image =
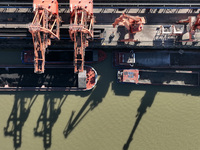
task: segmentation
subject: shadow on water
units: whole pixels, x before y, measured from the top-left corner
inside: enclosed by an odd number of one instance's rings
[[[21,147],[22,139],[22,130],[23,126],[29,115],[30,111],[31,108],[37,97],[37,95],[35,94],[27,93],[23,93],[22,95],[22,92],[18,93],[18,91],[15,95],[15,98],[13,108],[9,117],[7,121],[7,125],[4,129],[4,135],[7,136],[12,136],[13,138],[14,148],[16,149],[20,147]]]
[[[100,76],[96,87],[91,93],[91,94],[79,111],[76,115],[75,117],[75,111],[72,111],[71,115],[65,128],[63,132],[65,138],[67,138],[69,135],[73,130],[89,112],[96,108],[103,100],[103,99],[106,95],[111,82],[113,80],[112,76],[113,72],[114,69],[109,69],[112,67],[103,67],[106,65],[112,63],[109,63],[109,59],[106,59],[105,61],[99,64],[95,65],[95,68]],[[111,55],[110,53],[109,55]]]
[[[135,123],[131,132],[126,143],[124,144],[123,149],[124,150],[128,150],[129,148],[129,146],[133,139],[133,136],[143,116],[146,112],[148,107],[152,107],[151,106],[153,103],[155,97],[157,93],[155,90],[148,90],[150,91],[146,91],[146,92],[142,99],[141,98],[141,103],[139,107],[138,108],[137,112],[136,119]]]
[[[146,91],[152,89],[156,90],[156,92],[161,92],[178,93],[182,93],[187,95],[200,96],[200,94],[199,87],[185,86],[171,86],[155,85],[141,85],[127,84],[117,83],[113,81],[112,88],[113,92],[114,90],[115,95],[129,96],[131,92],[136,91]],[[115,79],[117,78],[115,77],[114,77]]]
[[[34,135],[36,136],[43,137],[43,145],[45,149],[50,148],[51,146],[52,141],[51,140],[52,134],[52,130],[53,126],[57,120],[61,112],[61,108],[67,97],[67,95],[61,95],[54,93],[45,93],[44,100],[44,102],[42,110],[40,115],[37,121],[37,124],[35,128],[34,129]]]
[[[146,85],[142,85],[126,84],[122,84],[114,82],[113,81],[112,88],[114,92],[116,96],[117,95],[129,96],[131,92],[136,91],[144,91],[146,92],[144,96],[142,97],[140,106],[138,107],[135,124],[134,125],[127,140],[122,149],[124,150],[128,150],[129,148],[130,143],[133,141],[133,137],[136,130],[144,114],[146,113],[147,109],[151,107],[155,98],[156,94],[159,92],[178,93],[188,94],[196,96],[200,96],[199,87],[193,87],[175,86],[164,86]]]

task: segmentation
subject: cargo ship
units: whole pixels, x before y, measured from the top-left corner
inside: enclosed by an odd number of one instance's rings
[[[46,52],[45,59],[45,64],[66,64],[73,65],[74,55],[74,50],[48,50],[48,55]],[[85,53],[85,63],[88,64],[100,62],[106,59],[106,53],[104,51],[100,50],[86,50]],[[34,62],[34,51],[32,50],[23,50],[21,54],[21,59],[23,64],[33,64]]]
[[[119,69],[117,73],[117,79],[118,83],[128,83],[150,85],[170,85],[189,86],[199,86],[199,74],[198,72],[186,71],[165,71],[151,70],[147,70],[129,69]]]
[[[173,68],[196,68],[200,68],[200,62],[199,60],[200,56],[200,52],[196,51],[186,51],[181,50],[177,51],[130,51],[118,51],[114,52],[113,59],[113,67],[126,68]]]
[[[74,73],[74,71],[73,67],[65,67],[57,66],[57,68],[50,67],[46,67],[45,72],[46,73],[40,74],[35,74],[33,71],[33,67],[31,66],[20,65],[22,66],[13,65],[15,66],[0,66],[0,91],[85,91],[90,90],[96,85],[97,81],[97,73],[93,67],[89,66],[85,66],[84,68],[84,72],[77,74]]]

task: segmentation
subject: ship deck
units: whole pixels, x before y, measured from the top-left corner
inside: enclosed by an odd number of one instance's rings
[[[200,68],[200,62],[199,60],[200,56],[200,52],[198,51],[191,50],[189,51],[179,50],[181,51],[159,51],[155,50],[157,51],[134,51],[135,57],[135,62],[133,66],[133,67],[138,68],[180,68],[184,69],[195,68]],[[134,59],[130,56],[133,55],[129,52],[125,51],[115,51],[113,55],[113,63],[114,67],[132,67],[126,62],[131,59],[129,58]],[[124,63],[122,64],[121,64],[119,59],[120,55],[123,55],[123,59]]]
[[[140,70],[139,73],[140,77],[138,81],[138,84],[145,84],[162,85],[171,85],[188,86],[198,86],[199,84],[199,73],[195,72],[191,73],[185,72],[174,72],[160,71],[156,72],[150,71],[146,71]]]
[[[136,52],[135,55],[136,59],[135,60],[136,66],[152,67],[169,68],[200,68],[200,62],[199,60],[200,56],[200,52],[188,51],[179,52],[171,51],[159,51],[161,52],[155,51],[156,52],[151,51],[153,52]]]
[[[45,53],[45,64],[68,64],[73,65],[74,51],[75,50],[68,50],[64,49],[66,50],[49,50],[48,53]],[[85,63],[93,63],[98,61],[99,56],[98,54],[98,50],[86,50],[85,53]],[[34,62],[34,51],[32,50],[23,50],[22,54],[21,52],[22,59],[22,63],[25,64],[33,64]]]
[[[74,72],[73,68],[46,68],[44,74],[35,74],[33,70],[33,68],[29,67],[17,66],[19,67],[13,67],[9,66],[11,67],[1,67],[0,70],[0,91],[19,91],[24,90],[49,91],[56,90],[60,91],[61,90],[65,91],[72,90],[77,90],[78,82],[78,78],[77,74],[74,74]]]
[[[163,71],[159,70],[145,70],[129,69],[126,69],[122,70],[118,70],[117,75],[118,79],[117,77],[118,82],[123,83],[130,83],[155,85],[168,85],[187,86],[199,86],[199,72],[187,71],[177,71],[167,70]]]

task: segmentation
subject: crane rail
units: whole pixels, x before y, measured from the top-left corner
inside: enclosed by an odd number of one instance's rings
[[[127,2],[129,3],[94,3],[94,8],[181,8],[198,8],[200,7],[200,3],[133,3]],[[0,2],[0,8],[32,8],[32,2]],[[59,3],[59,8],[64,8],[69,7],[69,3]]]

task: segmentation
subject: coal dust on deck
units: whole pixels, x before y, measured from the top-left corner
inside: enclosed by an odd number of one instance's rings
[[[74,74],[74,69],[72,68],[55,68],[57,69],[50,68],[46,68],[44,74],[35,74],[33,68],[11,68],[7,69],[3,68],[0,68],[0,87],[4,87],[7,85],[10,87],[39,87],[43,86],[48,87],[77,87],[78,85],[78,78],[77,74]]]

